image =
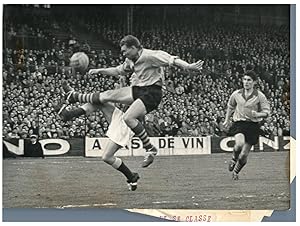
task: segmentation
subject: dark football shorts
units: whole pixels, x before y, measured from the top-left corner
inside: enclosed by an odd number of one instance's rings
[[[162,97],[162,87],[157,85],[151,85],[149,86],[140,86],[142,87],[137,86],[133,86],[132,88],[133,98],[134,100],[139,99],[141,99],[145,106],[148,113],[157,108],[161,101]]]
[[[245,138],[245,141],[250,144],[253,145],[257,144],[259,139],[259,136],[261,133],[260,127],[258,122],[240,121],[236,121],[238,122],[234,122],[233,124],[230,128],[228,134],[229,136],[233,136],[239,133],[240,133],[244,134]]]

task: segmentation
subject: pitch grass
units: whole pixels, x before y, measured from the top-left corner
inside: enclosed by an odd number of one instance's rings
[[[258,153],[250,153],[248,163],[241,173],[239,181],[232,181],[227,162],[231,157],[231,153],[193,156],[157,156],[154,163],[148,168],[141,168],[142,157],[129,157],[123,158],[124,162],[134,171],[140,174],[138,189],[134,192],[128,190],[125,178],[122,174],[103,162],[100,158],[68,157],[48,157],[44,159],[24,158],[3,160],[3,207],[40,208],[69,208],[73,207],[86,208],[114,208],[129,209],[133,208],[168,209],[264,209],[287,210],[290,202],[289,181],[289,152],[262,152]]]

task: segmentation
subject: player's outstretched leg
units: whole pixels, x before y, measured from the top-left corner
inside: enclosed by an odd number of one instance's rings
[[[77,108],[69,109],[67,109],[67,103],[72,103],[76,102],[71,98],[71,93],[74,92],[74,89],[68,84],[66,80],[65,79],[62,83],[62,87],[65,93],[65,99],[64,101],[65,103],[58,107],[57,106],[58,115],[61,117],[62,121],[66,122],[78,117],[82,115],[88,114],[95,111],[96,110],[101,106],[99,105],[95,105],[88,103],[85,104]]]
[[[78,102],[82,103],[86,103],[101,104],[100,99],[100,92],[88,93],[84,94],[76,91],[69,85],[68,85],[67,81],[64,80],[62,84],[63,89],[66,94],[64,98],[66,102],[70,103],[74,103]]]

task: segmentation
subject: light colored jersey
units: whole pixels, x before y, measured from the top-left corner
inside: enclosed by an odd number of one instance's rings
[[[255,89],[254,90],[252,94],[246,99],[245,98],[244,93],[244,89],[240,89],[233,92],[228,102],[228,108],[235,110],[234,113],[233,117],[233,121],[250,121],[257,122],[262,120],[262,118],[257,119],[252,116],[252,110],[259,112],[264,112],[268,114],[269,116],[270,112],[270,106],[268,101],[263,93]]]
[[[143,48],[140,56],[135,63],[131,59],[126,58],[123,64],[119,65],[117,68],[119,74],[123,75],[127,74],[132,73],[131,79],[131,86],[148,86],[162,80],[163,76],[163,69],[162,67],[174,65],[174,60],[179,57],[170,55],[166,52],[159,50],[151,50]]]
[[[129,148],[131,139],[134,135],[134,134],[124,121],[123,118],[124,112],[117,108],[115,108],[115,109],[112,116],[110,126],[109,124],[108,130],[106,134],[112,141],[119,145],[123,147],[128,146]]]

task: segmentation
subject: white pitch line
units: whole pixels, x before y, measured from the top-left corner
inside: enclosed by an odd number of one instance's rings
[[[62,209],[66,208],[76,208],[80,207],[78,208],[83,207],[92,207],[107,206],[115,206],[118,204],[112,203],[105,203],[101,204],[86,204],[76,205],[72,205],[58,206],[54,208],[58,208]]]
[[[162,204],[162,203],[177,203],[180,202],[180,201],[155,201],[155,202],[152,202],[153,204]],[[182,202],[182,201],[181,201]]]
[[[70,161],[70,157],[66,162],[66,160],[58,161],[46,161],[42,163],[49,164],[60,164],[73,163],[76,161]],[[18,165],[33,164],[37,164],[41,162],[39,161],[29,161],[28,160],[24,161],[12,162],[13,165]],[[89,160],[84,160],[86,161],[82,161],[80,162],[87,163],[99,163],[99,161],[91,160],[93,161]]]

